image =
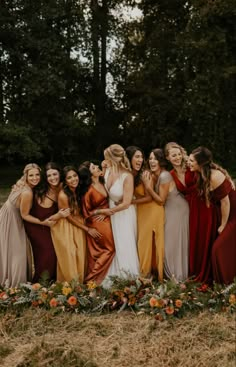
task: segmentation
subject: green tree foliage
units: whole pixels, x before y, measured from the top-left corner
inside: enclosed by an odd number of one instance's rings
[[[0,11],[0,147],[1,159],[26,161],[33,159],[40,161],[52,159],[63,162],[77,162],[83,159],[100,157],[104,147],[113,142],[119,142],[124,145],[133,144],[141,145],[147,153],[152,148],[158,146],[162,147],[167,141],[174,140],[184,145],[188,151],[200,144],[212,149],[216,158],[229,168],[234,169],[236,150],[236,129],[235,125],[236,103],[236,11],[235,0],[192,0],[188,1],[176,0],[49,0],[2,0]],[[139,8],[141,16],[133,18],[126,15]]]

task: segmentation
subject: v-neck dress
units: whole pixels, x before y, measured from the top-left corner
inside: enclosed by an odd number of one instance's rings
[[[130,277],[129,276],[135,277],[139,275],[139,263],[137,251],[137,221],[136,208],[134,205],[130,205],[127,209],[117,212],[111,216],[111,221],[116,253],[108,272],[108,276]],[[129,173],[123,172],[110,188],[106,186],[109,197],[109,207],[112,208],[116,207],[116,202],[122,201],[124,190],[124,181],[128,174]],[[110,170],[106,170],[105,177],[105,182],[106,184]]]

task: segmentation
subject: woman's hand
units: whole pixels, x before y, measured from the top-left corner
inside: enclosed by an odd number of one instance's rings
[[[218,227],[218,234],[221,234],[225,227],[225,225],[220,225],[220,227]]]
[[[58,212],[61,218],[65,218],[69,216],[70,214],[70,208],[62,208],[64,209],[60,209],[59,212]]]
[[[150,172],[146,171],[145,170],[141,176],[141,179],[144,184],[144,185],[148,190],[148,188],[152,188],[152,177]]]
[[[48,218],[41,222],[41,226],[42,225],[52,228],[51,227],[55,225],[57,221],[53,220],[50,220],[50,218]]]
[[[87,233],[92,237],[96,239],[99,239],[103,236],[94,228],[88,227]]]
[[[103,214],[99,214],[94,216],[95,221],[99,222],[103,221],[106,217],[107,216]]]

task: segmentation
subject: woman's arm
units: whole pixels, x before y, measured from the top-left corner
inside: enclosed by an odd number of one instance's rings
[[[160,183],[159,189],[159,193],[158,193],[154,190],[154,186],[152,177],[150,173],[151,172],[145,171],[142,177],[143,182],[147,191],[156,202],[160,205],[164,205],[165,202],[169,191],[169,183],[161,184]]]
[[[35,217],[30,214],[30,212],[33,202],[33,192],[30,190],[24,190],[21,195],[20,206],[20,210],[21,216],[25,221],[36,224],[48,226],[50,227],[55,224],[55,221],[50,221],[47,219],[43,221],[40,221],[40,219]]]
[[[128,173],[128,174],[124,181],[123,186],[123,197],[121,202],[115,207],[111,209],[100,209],[95,213],[98,214],[111,215],[117,212],[127,209],[130,205],[132,201],[133,195],[133,175],[130,173]]]
[[[220,234],[222,232],[226,225],[229,217],[230,211],[230,201],[228,195],[227,196],[226,196],[220,201],[221,207],[221,224],[219,228],[218,229],[218,233]]]
[[[71,214],[69,214],[66,219],[72,224],[82,229],[94,238],[100,238],[101,236],[101,234],[94,228],[89,227],[84,224],[80,219],[76,217]],[[59,194],[58,199],[58,205],[59,209],[64,209],[64,210],[69,208],[69,203],[67,195],[63,192],[65,191],[61,191]]]

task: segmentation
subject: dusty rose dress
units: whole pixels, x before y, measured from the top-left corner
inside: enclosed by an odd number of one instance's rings
[[[25,188],[22,190],[11,192],[7,200],[0,210],[0,283],[3,287],[6,281],[9,287],[15,287],[21,283],[26,282],[27,278],[27,250],[29,247],[29,242],[26,235],[23,222],[21,217],[19,208],[17,206],[17,201],[23,190],[28,190]]]

